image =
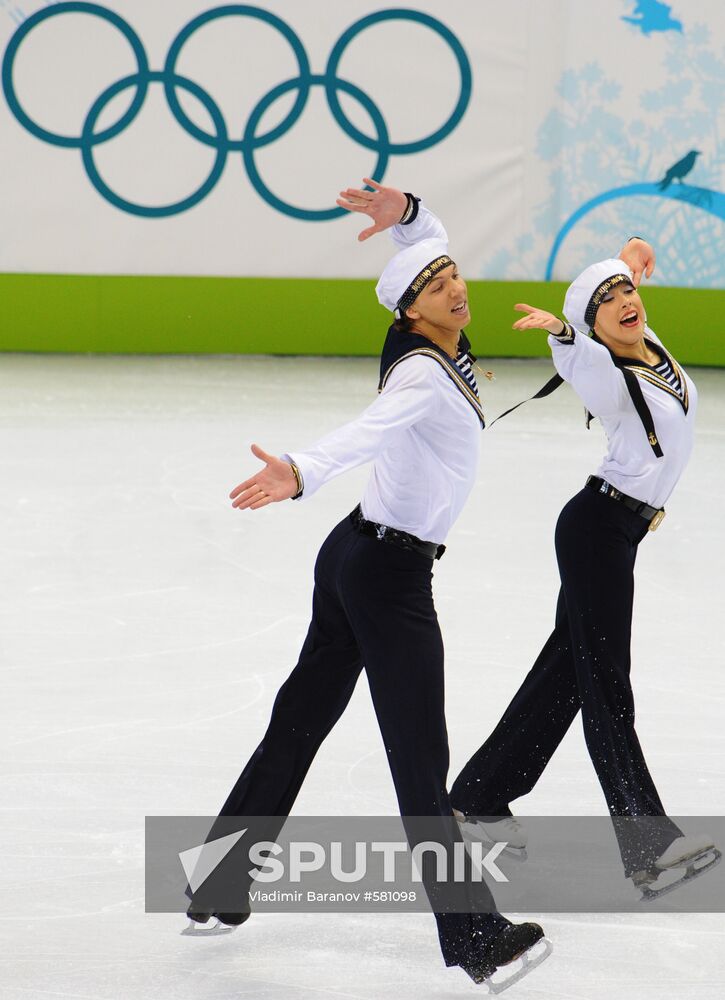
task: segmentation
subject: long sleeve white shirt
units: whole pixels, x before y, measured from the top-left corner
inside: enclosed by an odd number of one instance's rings
[[[405,225],[396,225],[390,228],[389,233],[390,237],[399,249],[404,249],[426,239],[433,238],[448,242],[448,234],[440,219],[433,213],[420,201],[418,207],[418,214],[414,221]]]
[[[303,499],[309,497],[326,482],[348,470],[370,461],[374,463],[361,502],[363,516],[370,520],[406,531],[422,539],[441,544],[460,513],[475,482],[482,426],[474,410],[437,361],[419,354],[403,360],[395,367],[378,398],[356,419],[325,436],[305,451],[292,451],[289,456],[300,470],[304,483]]]
[[[441,544],[460,513],[475,482],[482,427],[473,408],[437,360],[419,354],[397,363],[379,396],[358,418],[326,435],[308,449],[291,452],[288,457],[299,467],[304,483],[303,500],[313,495],[324,483],[353,468],[372,461],[373,467],[360,504],[364,518],[406,531],[422,539]],[[397,246],[402,248],[429,237],[448,239],[441,222],[421,204],[417,219],[409,225],[392,227],[390,233]]]
[[[574,389],[590,412],[601,420],[609,448],[596,473],[624,493],[655,507],[663,507],[681,476],[692,451],[697,397],[695,385],[684,370],[679,367],[687,386],[688,412],[675,396],[644,378],[639,379],[642,392],[652,415],[663,456],[658,458],[653,451],[642,423],[629,394],[622,372],[614,363],[607,348],[576,330],[573,341],[567,342],[552,336],[548,338],[557,371]],[[647,326],[646,337],[657,344],[662,344]]]

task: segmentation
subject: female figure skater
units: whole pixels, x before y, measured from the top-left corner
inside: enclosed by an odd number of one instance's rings
[[[495,818],[511,816],[510,802],[531,791],[580,708],[587,746],[611,813],[626,874],[648,897],[660,894],[651,884],[667,869],[685,867],[692,878],[694,864],[714,865],[720,857],[709,836],[686,837],[666,815],[643,755],[634,726],[634,707],[630,676],[630,641],[633,599],[633,571],[638,545],[664,518],[664,506],[685,467],[692,448],[697,394],[692,380],[647,326],[644,307],[627,262],[614,258],[590,266],[568,287],[563,308],[568,322],[525,303],[514,308],[527,314],[513,325],[516,330],[546,329],[556,369],[573,387],[589,411],[601,419],[609,449],[595,476],[562,509],[554,540],[561,580],[554,631],[491,736],[467,763],[451,788],[451,800],[458,815],[481,817],[486,834],[524,850],[527,832],[515,821]],[[623,251],[638,272],[652,273],[655,258],[650,246],[638,240]]]
[[[483,416],[462,330],[470,318],[466,286],[448,252],[448,236],[439,221],[412,197],[366,180],[376,192],[352,189],[342,193],[339,205],[371,215],[375,222],[360,239],[389,227],[400,250],[385,267],[377,287],[378,300],[398,317],[387,336],[381,359],[380,395],[359,417],[304,450],[277,458],[252,445],[263,466],[230,493],[235,509],[255,511],[286,499],[306,499],[332,478],[366,462],[374,463],[361,503],[334,528],[322,546],[315,565],[312,621],[296,666],[277,694],[268,728],[221,810],[221,816],[287,817],[317,750],[347,705],[364,665],[402,816],[451,817],[450,849],[461,835],[454,821],[446,786],[449,757],[444,708],[443,647],[431,589],[433,561],[443,555],[445,538],[467,499],[475,479]],[[498,968],[522,956],[524,963],[507,985],[545,959],[550,949],[538,924],[512,924],[498,912],[485,884],[479,886],[471,912],[435,912],[445,964],[461,966],[476,983],[488,981]],[[240,899],[239,913],[220,913],[212,900],[202,898],[203,888],[193,897],[188,916],[195,922],[241,923],[249,916],[247,899]]]

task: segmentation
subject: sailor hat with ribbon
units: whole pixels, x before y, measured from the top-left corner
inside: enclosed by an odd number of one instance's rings
[[[565,296],[563,312],[569,323],[582,333],[588,334],[594,326],[597,311],[604,296],[613,288],[622,283],[632,284],[632,272],[626,263],[620,259],[608,259],[594,264],[585,269],[568,288]]]
[[[388,263],[382,273],[376,287],[377,298],[380,303],[399,317],[409,308],[426,285],[443,269],[454,263],[448,254],[448,243],[440,239],[428,238],[398,252]]]

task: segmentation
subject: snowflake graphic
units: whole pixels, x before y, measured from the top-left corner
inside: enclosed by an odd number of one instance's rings
[[[566,238],[567,266],[555,264],[553,278],[569,280],[573,261],[583,269],[594,256],[612,254],[626,235],[644,235],[658,250],[658,266],[653,282],[667,285],[725,287],[724,220],[708,211],[712,198],[722,191],[724,149],[721,135],[722,95],[725,85],[725,62],[710,46],[710,33],[706,25],[695,25],[686,32],[665,35],[667,82],[656,90],[644,90],[635,98],[629,116],[612,110],[621,87],[595,62],[564,72],[559,80],[557,105],[549,112],[538,131],[534,153],[548,169],[548,193],[533,213],[526,236],[496,249],[484,265],[481,276],[515,279],[544,275],[555,237],[566,220],[585,203],[611,189],[661,180],[668,169],[691,150],[703,151],[691,173],[683,179],[688,187],[679,192],[676,180],[672,191],[687,196],[678,201],[640,194],[607,201],[579,220]]]

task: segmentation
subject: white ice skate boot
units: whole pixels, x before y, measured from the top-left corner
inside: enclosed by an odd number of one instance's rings
[[[207,912],[200,909],[192,902],[187,911],[189,923],[185,929],[181,931],[182,935],[199,937],[216,936],[230,933],[234,931],[249,918],[250,912],[229,913]],[[201,926],[209,922],[212,917],[217,922],[209,928]]]
[[[655,862],[650,868],[635,873],[632,878],[635,887],[642,891],[642,901],[651,901],[704,874],[718,864],[723,854],[714,846],[713,839],[707,835],[697,835],[677,838]],[[653,886],[664,872],[685,868],[685,872],[679,879],[657,888]]]
[[[499,843],[506,843],[506,847],[502,854],[515,858],[522,861],[527,859],[527,851],[528,835],[526,829],[520,820],[515,817],[504,817],[490,822],[483,818],[466,816],[457,810],[453,810],[454,815],[461,825],[461,831],[465,839],[476,840],[488,845]]]

